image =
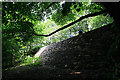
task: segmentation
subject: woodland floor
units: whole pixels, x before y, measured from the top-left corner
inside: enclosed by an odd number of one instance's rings
[[[18,80],[17,79],[23,80],[22,79],[26,78],[30,80],[38,79],[39,80],[44,80],[48,79],[55,80],[69,79],[74,80],[84,80],[94,78],[100,79],[99,78],[109,79],[110,78],[106,76],[109,74],[107,67],[109,67],[109,62],[108,64],[109,59],[107,58],[108,56],[108,54],[106,54],[113,39],[116,34],[109,26],[110,26],[112,25],[108,25],[108,26],[102,27],[98,29],[82,34],[82,36],[76,36],[66,40],[50,45],[49,44],[49,48],[45,49],[41,55],[43,57],[43,61],[44,65],[40,66],[23,66],[12,69],[7,70],[3,70],[3,78],[1,79],[10,79],[10,78]]]

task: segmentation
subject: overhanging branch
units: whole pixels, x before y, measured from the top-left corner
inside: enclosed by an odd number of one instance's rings
[[[43,36],[48,37],[50,35],[43,35],[35,33],[32,33],[33,35],[38,36]]]
[[[47,37],[52,35],[53,34],[54,34],[59,31],[69,27],[74,24],[86,18],[96,16],[106,12],[107,11],[101,11],[99,12],[98,12],[86,15],[81,17],[75,21],[70,23],[66,25],[61,28],[60,28],[53,32],[48,35],[42,35],[34,33],[34,35],[39,36],[43,36]]]

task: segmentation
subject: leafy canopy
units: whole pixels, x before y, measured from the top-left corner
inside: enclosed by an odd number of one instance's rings
[[[98,3],[84,2],[39,2],[3,2],[2,5],[2,41],[3,39],[2,43],[3,49],[2,48],[3,56],[3,66],[14,65],[25,60],[28,55],[33,56],[39,48],[48,45],[52,43],[55,43],[62,40],[69,38],[70,32],[74,36],[78,35],[78,31],[81,29],[84,33],[91,30],[95,29],[113,22],[113,19],[108,15],[110,14],[103,14],[93,17],[89,17],[80,21],[81,22],[75,23],[75,24],[48,37],[38,36],[34,35],[37,34],[42,34],[40,35],[47,34],[48,34],[58,29],[63,27],[65,25],[75,21],[76,20],[81,17],[89,14],[98,12],[105,9]]]

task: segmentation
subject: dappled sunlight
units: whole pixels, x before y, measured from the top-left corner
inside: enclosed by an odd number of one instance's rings
[[[45,50],[47,46],[40,48],[38,52],[36,53],[34,57],[35,57],[35,58],[40,56],[41,53]]]
[[[36,57],[34,58],[40,57],[41,53],[48,47],[46,46],[41,48],[40,48],[37,53],[36,53],[34,57]],[[36,59],[33,59],[33,63],[35,63]]]
[[[14,67],[4,69],[6,70],[10,70],[18,68],[23,66],[27,66],[29,64],[21,64]]]
[[[120,5],[113,3],[108,4],[103,3],[83,2],[64,2],[66,1],[58,2],[46,2],[42,1],[44,2],[39,2],[35,3],[31,2],[21,3],[15,2],[7,3],[9,2],[2,3],[2,67],[3,71],[2,79],[9,78],[31,78],[29,79],[36,78],[40,78],[37,80],[46,80],[47,77],[52,79],[53,78],[57,79],[57,78],[61,79],[66,78],[65,80],[78,78],[80,80],[81,77],[90,78],[99,78],[97,77],[113,78],[118,77],[119,69],[119,57],[117,52],[119,51],[120,37],[119,24],[120,26],[119,11]]]
[[[69,74],[81,74],[83,72],[72,72]]]

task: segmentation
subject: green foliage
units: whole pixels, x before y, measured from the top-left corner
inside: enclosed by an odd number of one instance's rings
[[[82,16],[86,15],[91,13],[98,12],[101,10],[103,10],[103,7],[99,4],[87,2],[86,3],[82,2],[76,2],[72,3],[70,2],[60,3],[44,2],[8,2],[10,3],[6,2],[2,4],[2,48],[3,66],[14,66],[22,62],[23,63],[27,63],[31,62],[32,64],[33,57],[29,57],[32,56],[34,56],[38,49],[56,42],[69,38],[70,32],[74,36],[78,35],[78,31],[81,29],[84,33],[85,32],[95,29],[113,22],[113,18],[112,20],[111,17],[107,15],[101,15],[90,18],[85,19],[61,31],[56,33],[51,36],[47,37],[35,36],[34,33],[39,34],[49,34],[54,31],[62,27],[67,24],[76,20]]]
[[[36,57],[38,58],[32,57],[28,55],[29,56],[27,56],[22,59],[16,59],[15,62],[20,62],[16,65],[19,66],[40,66],[38,67],[42,66],[42,64],[41,59],[42,61],[41,57]]]
[[[37,57],[37,58],[29,56],[28,56],[23,60],[24,64],[31,65],[38,66],[42,65],[41,58],[42,57]]]
[[[14,61],[19,58],[25,53],[26,45],[27,41],[33,40],[32,39],[32,33],[34,33],[34,31],[32,29],[33,25],[33,21],[32,20],[31,22],[32,15],[30,14],[30,10],[33,4],[34,3],[30,3],[29,7],[26,5],[29,3],[3,3],[2,16],[2,45],[4,48],[2,49],[3,65],[4,67],[7,66],[14,66]],[[29,17],[27,16],[31,16],[31,17]],[[7,56],[8,58],[5,57]],[[7,64],[8,62],[8,65]]]
[[[80,66],[75,66],[74,68],[76,71],[79,67]]]
[[[76,2],[74,3],[73,3],[72,7],[71,5],[72,12],[77,14],[78,15],[79,13],[80,16],[92,13],[98,12],[102,10],[103,10],[103,8],[100,4],[96,3],[95,5],[95,3],[87,2]]]
[[[59,25],[63,25],[67,23],[68,21],[72,21],[76,19],[75,17],[75,13],[74,15],[71,11],[68,13],[66,13],[62,14],[64,13],[60,10],[59,10],[54,14],[52,16],[52,20]],[[68,14],[67,15],[67,16],[64,15]]]
[[[109,24],[113,22],[113,20],[108,14],[106,15],[101,15],[93,17],[90,21],[90,25],[93,26],[95,26],[91,28],[93,29],[100,28],[102,26]]]

